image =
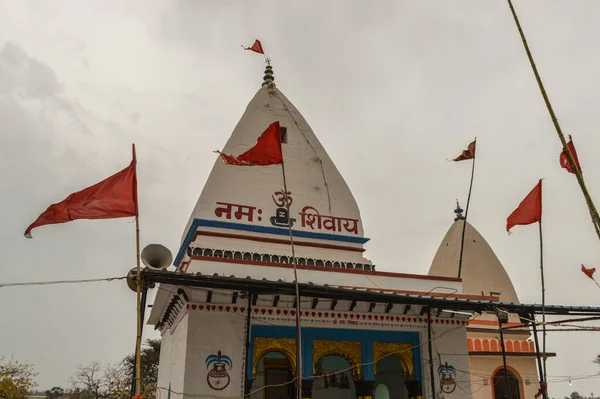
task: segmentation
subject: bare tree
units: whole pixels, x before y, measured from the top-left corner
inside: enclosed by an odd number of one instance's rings
[[[75,375],[69,380],[72,390],[68,393],[78,399],[101,399],[106,398],[102,372],[102,368],[99,362],[93,362],[86,366],[78,366]]]
[[[67,393],[68,398],[73,399],[125,399],[129,397],[130,383],[125,367],[120,363],[113,365],[107,365],[103,367],[99,362],[93,362],[86,366],[79,366],[75,374],[70,380],[71,389]]]

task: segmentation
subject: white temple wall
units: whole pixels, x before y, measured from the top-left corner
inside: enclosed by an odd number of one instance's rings
[[[351,219],[357,221],[355,236],[363,236],[362,222],[357,204],[349,188],[343,178],[304,118],[278,89],[265,87],[258,90],[223,148],[223,152],[236,156],[255,145],[257,139],[269,125],[275,121],[280,121],[280,125],[287,128],[287,143],[283,143],[282,147],[287,179],[287,186],[293,200],[291,207],[292,217],[298,219],[293,228],[308,231],[315,231],[307,225],[303,226],[298,215],[306,206],[313,207],[317,213],[324,215]],[[276,192],[283,190],[282,170],[280,166],[253,167],[242,167],[227,165],[215,156],[215,163],[184,233],[185,235],[194,218],[215,220],[215,207],[218,202],[255,207],[252,220],[248,217],[235,218],[231,216],[225,221],[273,227],[269,218],[274,215],[279,201]]]
[[[184,378],[186,361],[186,352],[188,333],[188,314],[183,314],[179,323],[174,325],[174,328],[163,332],[161,342],[161,350],[159,364],[159,369],[157,385],[160,389],[160,397],[167,397],[168,387],[172,389],[171,398],[183,398],[182,394],[177,394],[174,392],[184,392]]]
[[[471,399],[471,377],[469,367],[467,336],[466,327],[441,326],[433,324],[432,328],[432,346],[435,381],[436,397],[440,397],[440,391],[446,398],[459,399]],[[420,332],[423,345],[421,349],[422,360],[423,388],[424,398],[431,397],[431,373],[429,363],[428,340],[428,333],[426,328]],[[445,383],[441,385],[442,378]]]
[[[475,374],[472,383],[473,399],[484,399],[493,398],[493,373],[498,372],[503,373],[503,365],[502,356],[469,356],[470,366]],[[533,398],[538,391],[539,385],[537,374],[537,366],[535,357],[521,357],[507,356],[507,367],[512,371],[516,373],[520,380],[521,394],[521,398]],[[549,390],[549,395],[552,396],[552,387],[550,383]]]
[[[188,335],[185,365],[185,391],[194,394],[202,393],[228,397],[241,395],[243,391],[245,339],[246,318],[242,314],[211,312],[189,312],[189,331]]]

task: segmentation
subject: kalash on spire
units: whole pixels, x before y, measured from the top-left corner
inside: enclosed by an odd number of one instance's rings
[[[164,393],[182,396],[245,397],[253,399],[356,397],[375,397],[375,387],[384,384],[390,392],[403,393],[404,397],[431,397],[431,385],[443,386],[444,392],[453,392],[456,387],[453,370],[468,370],[466,332],[467,316],[435,310],[427,321],[427,306],[410,298],[446,298],[481,299],[462,294],[461,279],[379,271],[364,255],[366,242],[359,208],[346,182],[302,115],[275,85],[273,68],[268,58],[262,83],[220,152],[188,221],[174,265],[178,268],[178,282],[159,286],[148,322],[163,335],[157,386],[170,388]],[[432,373],[432,353],[427,354],[425,342],[427,326],[434,324],[436,333],[445,338],[436,342],[436,349],[444,354],[444,366]],[[248,50],[264,54],[262,46],[257,40]],[[301,389],[301,397],[293,394],[295,381]],[[266,385],[275,385],[283,389],[260,389]],[[396,262],[389,267],[400,271],[402,266]],[[456,399],[468,399],[470,395],[459,393]],[[342,293],[331,297],[332,289]],[[460,379],[469,383],[469,374]]]

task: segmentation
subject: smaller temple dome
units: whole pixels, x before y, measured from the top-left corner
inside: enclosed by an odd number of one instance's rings
[[[500,301],[507,302],[520,303],[511,280],[503,266],[490,246],[480,233],[469,223],[465,221],[461,214],[462,210],[457,205],[457,217],[443,239],[430,267],[428,274],[433,276],[458,277],[458,270],[463,227],[466,222],[464,242],[462,270],[463,294],[499,296]]]

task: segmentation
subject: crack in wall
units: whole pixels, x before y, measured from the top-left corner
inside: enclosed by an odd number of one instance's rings
[[[290,116],[301,133],[315,154],[316,159],[319,163],[323,178],[323,181],[326,188],[328,200],[329,210],[330,214],[332,212],[331,199],[329,187],[324,170],[323,163],[318,153],[314,147],[308,139],[305,133],[291,111],[281,97],[279,93],[275,88],[273,91],[281,102],[285,110]]]

